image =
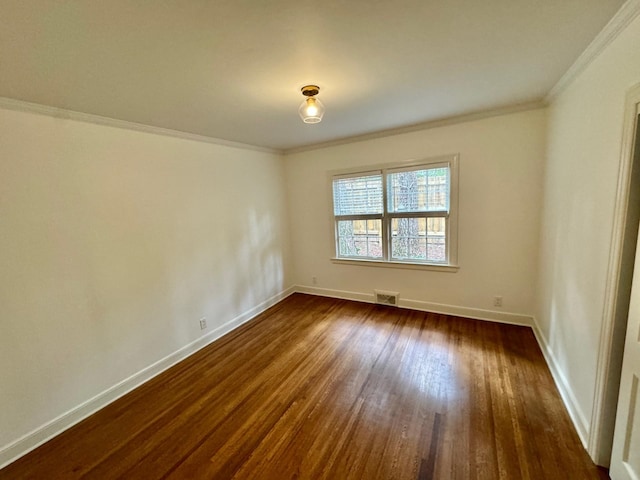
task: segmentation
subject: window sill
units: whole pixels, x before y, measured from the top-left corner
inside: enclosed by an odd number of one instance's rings
[[[393,261],[382,261],[366,259],[355,259],[335,258],[331,258],[331,262],[335,264],[367,266],[373,267],[396,268],[418,270],[436,271],[454,273],[459,270],[459,266],[447,264],[448,265],[414,263]]]

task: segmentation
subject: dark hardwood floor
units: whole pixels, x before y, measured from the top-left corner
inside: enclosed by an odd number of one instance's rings
[[[599,479],[602,475],[584,452],[531,331],[526,328],[305,295],[294,295],[12,464],[0,471],[0,479],[124,478],[129,479],[421,479],[562,479]]]

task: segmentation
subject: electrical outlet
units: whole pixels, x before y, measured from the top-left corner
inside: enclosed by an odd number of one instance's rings
[[[201,318],[199,322],[200,322],[200,329],[203,330],[207,328],[207,325],[206,318]]]
[[[497,307],[502,307],[503,303],[503,297],[501,296],[495,296],[494,299],[493,305]]]
[[[317,277],[313,276],[315,277],[312,277],[312,283],[313,285],[317,285]]]

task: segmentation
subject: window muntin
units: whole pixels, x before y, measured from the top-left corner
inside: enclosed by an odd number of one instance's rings
[[[425,162],[408,166],[333,176],[333,189],[336,253],[338,259],[354,259],[434,265],[452,265],[455,260],[455,228],[451,228],[452,220],[452,191],[455,195],[457,156],[448,161]]]

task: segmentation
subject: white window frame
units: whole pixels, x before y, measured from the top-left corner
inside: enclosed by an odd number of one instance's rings
[[[330,260],[334,263],[343,264],[429,270],[455,272],[459,269],[458,262],[458,172],[459,154],[443,156],[411,161],[360,167],[329,172],[329,182],[331,213],[332,235],[335,256]],[[427,169],[441,167],[448,166],[450,175],[449,198],[449,211],[423,212],[411,212],[401,213],[388,211],[387,183],[389,173],[411,170],[422,167]],[[391,230],[391,221],[395,218],[409,218],[412,217],[446,217],[446,247],[447,261],[434,263],[408,260],[390,260]],[[333,191],[333,181],[338,178],[370,175],[382,173],[383,187],[383,214],[344,215],[338,216],[334,214]],[[338,256],[338,220],[374,220],[381,219],[382,228],[383,258],[361,257],[363,258],[343,257]]]

